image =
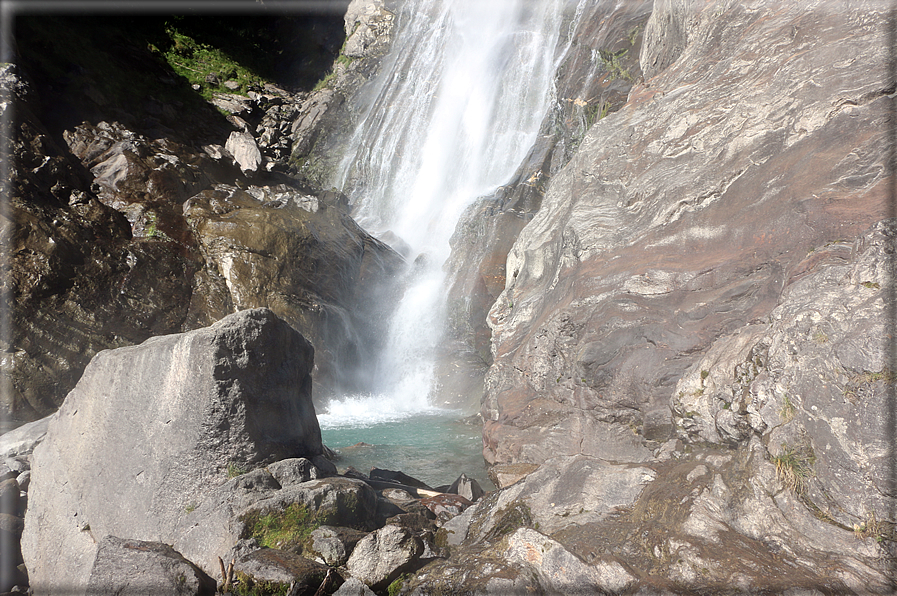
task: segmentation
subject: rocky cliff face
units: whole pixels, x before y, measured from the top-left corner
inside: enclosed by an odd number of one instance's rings
[[[178,112],[172,104],[157,114],[152,105],[132,104],[133,112],[121,120],[113,118],[120,110],[109,97],[98,103],[76,94],[53,107],[35,89],[64,84],[36,58],[41,39],[25,36],[18,42],[23,61],[37,72],[39,86],[10,64],[3,67],[4,112],[16,115],[6,134],[13,157],[10,169],[11,189],[4,249],[10,257],[10,275],[3,280],[12,330],[5,343],[3,414],[21,422],[51,413],[74,385],[90,358],[100,350],[138,343],[149,337],[203,327],[241,308],[268,306],[304,333],[317,348],[316,395],[322,397],[338,386],[354,388],[353,371],[371,353],[380,336],[378,307],[389,302],[379,295],[379,283],[390,278],[403,262],[399,255],[361,230],[346,213],[340,196],[306,186],[277,172],[287,169],[291,149],[312,145],[320,131],[320,106],[333,90],[291,94],[272,85],[241,95],[218,93],[214,98],[226,117],[204,102],[178,104],[187,123],[175,133]],[[146,68],[158,78],[152,91],[162,96],[175,86],[174,77],[147,51],[120,40],[114,70],[97,72],[93,46],[71,57],[77,78],[89,90],[108,74],[124,77]],[[81,115],[110,116],[108,120],[78,121],[78,101],[85,103]]]
[[[486,322],[488,311],[503,289],[506,281],[505,265],[508,253],[520,231],[538,210],[549,182],[569,160],[591,125],[623,106],[631,86],[641,75],[638,58],[644,28],[653,4],[646,0],[615,5],[599,2],[582,4],[578,13],[572,5],[567,16],[570,22],[570,45],[563,57],[555,79],[556,99],[541,125],[538,140],[509,183],[490,196],[478,199],[466,210],[452,237],[452,254],[448,263],[449,279],[448,299],[449,325],[439,364],[439,401],[474,410],[479,407],[485,373],[492,361],[490,347],[491,331]]]
[[[872,7],[859,7],[849,13],[795,8],[776,13],[772,7],[714,9],[657,6],[648,25],[642,60],[650,75],[656,49],[680,38],[668,22],[687,21],[693,38],[671,65],[633,89],[623,109],[594,125],[570,164],[553,180],[539,212],[520,234],[509,256],[506,288],[490,312],[495,364],[490,371],[486,415],[487,458],[492,462],[541,461],[550,453],[599,453],[587,438],[599,429],[627,428],[627,441],[664,440],[672,422],[667,413],[679,379],[719,337],[768,319],[793,282],[831,264],[832,245],[852,241],[888,215],[887,126],[890,104],[884,17]],[[866,23],[858,38],[851,18]],[[879,360],[862,367],[869,370],[885,364]],[[843,363],[853,371],[861,363]],[[743,92],[732,93],[735,80]]]
[[[894,84],[889,68],[888,13],[876,2],[839,8],[786,3],[656,3],[645,28],[640,58],[643,79],[633,86],[623,107],[592,125],[570,162],[551,179],[539,210],[519,234],[508,257],[505,288],[489,312],[493,361],[486,378],[484,453],[498,482],[506,486],[532,469],[558,468],[558,455],[649,467],[658,475],[618,513],[591,495],[572,505],[564,515],[605,515],[602,522],[563,522],[546,532],[585,559],[614,551],[642,582],[671,588],[774,585],[784,566],[760,570],[782,549],[807,556],[794,583],[821,589],[887,591],[893,538],[893,386],[890,305],[894,245],[890,156]],[[756,562],[736,564],[725,553],[740,541],[759,554]],[[845,565],[829,569],[826,559],[845,556]],[[595,471],[608,482],[617,472]]]

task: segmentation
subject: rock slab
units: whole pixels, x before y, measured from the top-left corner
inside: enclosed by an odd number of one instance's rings
[[[283,458],[319,455],[324,451],[310,393],[313,350],[309,342],[266,308],[238,312],[207,328],[186,333],[153,338],[140,345],[101,352],[89,364],[82,379],[66,399],[33,456],[29,504],[22,547],[35,594],[79,593],[87,584],[100,539],[108,535],[169,544],[181,517],[226,479],[229,467],[250,467]],[[108,506],[113,494],[120,506]]]
[[[160,596],[210,596],[216,593],[216,582],[168,545],[134,540],[125,540],[112,536],[108,536],[101,541],[98,554],[90,576],[87,592],[93,596],[140,596],[150,593]]]

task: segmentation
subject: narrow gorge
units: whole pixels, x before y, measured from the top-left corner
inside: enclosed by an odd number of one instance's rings
[[[892,594],[897,590],[897,414],[894,299],[897,12],[886,0],[817,1],[649,0],[353,0],[297,9],[246,0],[241,13],[51,15],[19,6],[0,70],[4,162],[2,411],[0,479],[0,594],[416,594],[782,594],[790,596]]]

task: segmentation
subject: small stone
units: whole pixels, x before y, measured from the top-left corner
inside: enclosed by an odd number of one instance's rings
[[[281,486],[288,486],[305,482],[316,479],[320,476],[317,468],[313,465],[311,461],[305,458],[290,458],[273,463],[266,467],[268,470]]]
[[[485,492],[476,480],[467,477],[463,472],[459,477],[450,487],[446,492],[459,495],[464,497],[471,502],[475,502],[485,494]]]

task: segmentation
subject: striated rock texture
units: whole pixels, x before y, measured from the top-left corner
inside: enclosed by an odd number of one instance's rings
[[[622,3],[588,2],[579,4],[580,13],[570,8],[570,44],[555,75],[556,100],[542,123],[538,139],[511,181],[492,195],[478,199],[464,213],[451,240],[452,254],[447,265],[450,280],[447,300],[449,319],[446,341],[441,351],[438,374],[439,400],[473,410],[479,409],[485,373],[492,362],[490,349],[491,331],[486,322],[488,310],[505,287],[507,255],[520,231],[538,210],[549,181],[567,163],[591,125],[623,105],[632,86],[641,76],[638,58],[645,24],[651,12],[652,1],[631,1]]]
[[[508,256],[505,287],[489,312],[493,362],[486,377],[484,455],[501,490],[444,526],[452,557],[421,570],[411,591],[434,594],[455,576],[477,594],[537,585],[544,590],[655,593],[733,590],[744,592],[892,593],[897,546],[894,476],[893,263],[895,232],[891,138],[895,84],[889,68],[889,12],[877,1],[842,5],[772,2],[712,4],[656,1],[644,32],[640,60],[644,79],[633,86],[624,105],[592,126],[568,164],[552,177],[539,210],[521,231]],[[646,470],[619,501],[552,486],[612,487],[622,473]],[[556,572],[560,564],[582,578],[571,585]]]
[[[485,455],[490,462],[540,461],[559,453],[603,454],[610,442],[592,438],[610,433],[647,445],[670,436],[669,405],[679,379],[721,335],[765,323],[790,287],[800,278],[826,266],[830,243],[852,241],[888,215],[888,120],[893,88],[887,71],[886,16],[875,2],[837,11],[787,4],[733,5],[729,7],[659,3],[645,31],[645,49],[672,43],[679,30],[667,23],[685,21],[692,34],[673,64],[632,89],[627,105],[594,125],[570,163],[553,178],[540,210],[520,234],[508,258],[507,287],[490,312],[494,362],[487,381]],[[883,344],[885,337],[872,335],[869,344]],[[655,59],[647,49],[642,62]]]
[[[364,232],[340,209],[339,197],[303,188],[281,175],[260,172],[248,180],[223,146],[211,143],[198,148],[173,139],[143,136],[117,122],[82,123],[63,132],[58,143],[31,109],[37,103],[28,81],[7,64],[0,79],[17,119],[9,132],[14,158],[10,164],[11,198],[3,223],[10,230],[3,243],[10,258],[10,274],[3,278],[12,331],[5,339],[2,371],[10,390],[3,393],[3,415],[22,422],[51,413],[74,385],[90,358],[100,350],[138,343],[147,338],[206,326],[238,309],[268,306],[308,337],[320,352],[315,379],[322,395],[342,382],[352,385],[351,369],[378,343],[378,285],[402,265],[399,255]],[[348,372],[341,381],[337,371]]]
[[[46,439],[35,449],[22,547],[32,586],[41,594],[64,591],[58,571],[63,568],[72,586],[86,586],[99,541],[108,535],[171,544],[185,511],[199,502],[227,475],[229,466],[249,466],[282,458],[321,455],[323,448],[310,393],[313,349],[296,331],[265,308],[233,314],[213,326],[184,334],[156,337],[140,345],[99,353],[49,425]],[[200,561],[208,573],[213,570],[207,561]],[[117,506],[109,506],[113,494]]]
[[[346,39],[329,76],[325,78],[319,88],[308,95],[291,127],[290,173],[316,187],[325,187],[343,154],[342,147],[354,126],[354,98],[363,84],[378,71],[383,57],[391,44],[395,16],[383,0],[352,0],[348,5],[344,19]]]
[[[189,199],[183,206],[184,217],[189,223],[207,268],[196,276],[206,287],[205,291],[194,297],[188,319],[215,320],[208,297],[221,297],[221,301],[237,309],[268,307],[305,334],[318,347],[316,377],[326,391],[341,381],[351,388],[355,371],[373,356],[370,352],[382,337],[381,310],[390,304],[388,289],[384,283],[400,268],[401,258],[384,244],[365,233],[347,214],[315,196],[301,193],[285,185],[251,187],[246,190],[227,185],[215,185]]]

